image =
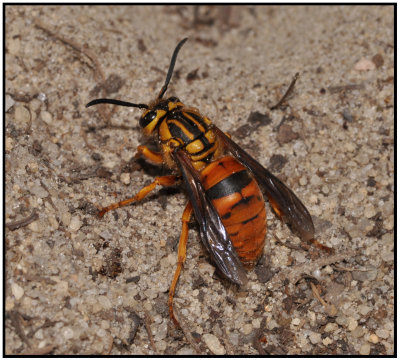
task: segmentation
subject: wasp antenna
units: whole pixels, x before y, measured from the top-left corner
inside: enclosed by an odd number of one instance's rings
[[[111,104],[129,107],[134,107],[143,109],[147,109],[150,107],[146,104],[137,104],[129,102],[113,99],[108,99],[102,98],[100,99],[96,99],[89,102],[86,106],[86,108],[98,104]]]
[[[179,42],[174,51],[171,60],[170,64],[165,83],[161,89],[157,99],[161,99],[165,93],[168,87],[174,68],[177,56],[180,50],[183,45],[188,39],[189,38],[185,38]]]

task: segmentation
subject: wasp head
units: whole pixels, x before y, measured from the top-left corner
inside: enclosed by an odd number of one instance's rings
[[[157,99],[155,103],[150,105],[149,108],[144,111],[139,121],[140,126],[143,128],[143,132],[147,135],[151,135],[156,128],[160,125],[162,121],[172,113],[175,109],[182,108],[183,104],[178,98],[173,96],[167,99],[163,99],[159,100]]]

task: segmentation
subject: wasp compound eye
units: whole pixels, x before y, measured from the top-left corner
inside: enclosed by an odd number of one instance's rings
[[[144,128],[148,125],[155,119],[157,115],[157,111],[153,110],[151,111],[150,111],[144,116],[140,118],[139,122],[141,127]]]

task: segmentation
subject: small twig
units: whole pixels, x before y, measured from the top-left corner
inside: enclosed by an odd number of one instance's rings
[[[145,314],[144,321],[145,327],[148,335],[151,346],[154,352],[157,352],[153,336],[151,330],[150,326],[151,320],[149,315],[147,311],[144,311],[144,316]]]
[[[293,244],[288,241],[286,242],[282,242],[279,238],[274,232],[273,235],[277,242],[282,245],[288,248],[300,251],[305,251],[302,248]]]
[[[79,44],[78,43],[59,34],[54,30],[51,29],[46,26],[39,20],[35,18],[34,24],[39,28],[50,34],[50,35],[64,43],[70,46],[77,51],[85,55],[93,62],[94,66],[98,73],[95,72],[95,76],[99,74],[99,81],[103,82],[105,81],[105,77],[100,65],[95,54],[91,50],[86,47]]]
[[[224,342],[225,348],[226,350],[228,355],[234,355],[238,352],[236,352],[234,347],[230,341],[229,338],[229,334],[228,336],[227,331],[225,327],[223,327],[224,331],[223,344]]]
[[[31,347],[30,342],[21,326],[21,322],[22,316],[16,311],[9,311],[8,315],[15,330],[15,331],[22,341],[28,345],[28,347]]]
[[[357,253],[352,250],[345,250],[341,252],[324,258],[318,259],[312,262],[306,262],[293,267],[289,270],[284,272],[280,272],[273,277],[269,284],[269,288],[275,289],[279,287],[285,279],[288,279],[290,283],[294,284],[300,278],[302,274],[311,274],[315,270],[331,264],[337,263],[344,260],[353,258]]]
[[[363,89],[365,85],[361,84],[347,84],[347,85],[329,86],[328,89],[331,94],[336,93],[338,93],[344,91],[349,91]]]
[[[284,101],[290,93],[294,87],[295,84],[299,76],[299,73],[296,73],[293,78],[292,81],[289,86],[287,90],[283,96],[274,106],[270,107],[270,110],[274,110],[281,106]]]
[[[348,268],[336,265],[334,265],[333,268],[339,271],[356,272],[368,272],[374,270],[372,269],[364,269]]]
[[[135,312],[131,312],[129,316],[132,320],[132,326],[128,337],[127,342],[130,346],[132,344],[136,335],[137,331],[139,327],[142,322],[142,320]]]
[[[49,195],[46,197],[49,202],[52,206],[54,210],[58,211],[58,209],[53,202],[51,198],[51,196],[50,192],[48,188],[41,179],[40,182],[43,188],[47,191]]]
[[[179,324],[187,340],[195,351],[198,353],[196,354],[202,354],[202,352],[200,348],[188,329],[186,325],[186,321],[182,314],[181,314],[179,310],[175,309],[174,308],[174,313],[175,317]]]
[[[22,227],[24,227],[28,225],[34,221],[38,218],[38,213],[37,215],[36,210],[34,210],[31,215],[24,219],[18,221],[12,222],[6,224],[6,227],[12,231],[13,231]]]
[[[43,24],[39,19],[34,19],[34,24],[39,28],[46,32],[56,39],[71,47],[75,50],[85,55],[89,59],[90,59],[94,66],[94,75],[96,79],[101,85],[101,89],[104,95],[104,90],[105,76],[100,64],[94,52],[85,46],[83,46],[78,43],[59,34],[54,30],[49,28]],[[109,124],[112,112],[106,112],[103,105],[100,109],[100,113],[104,121]]]
[[[55,345],[50,345],[40,348],[33,348],[21,353],[17,354],[19,356],[28,356],[30,355],[35,356],[46,355],[51,353],[56,347]]]
[[[316,286],[311,282],[310,284],[314,295],[323,306],[326,313],[331,317],[333,317],[337,315],[337,307],[336,309],[335,305],[327,303],[320,295],[318,290]]]
[[[265,350],[263,348],[261,344],[260,339],[262,337],[266,324],[266,317],[263,317],[260,326],[257,330],[254,335],[253,342],[253,347],[257,350],[260,355],[265,355],[267,354]]]

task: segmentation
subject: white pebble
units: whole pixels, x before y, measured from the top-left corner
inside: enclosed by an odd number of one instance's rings
[[[82,221],[81,221],[79,216],[73,216],[69,225],[69,229],[74,232],[78,231],[81,227],[82,225]]]
[[[294,318],[291,323],[292,323],[293,326],[298,326],[301,322],[302,321],[298,318]]]
[[[203,339],[207,346],[213,354],[218,355],[224,355],[226,354],[226,350],[225,349],[221,344],[217,337],[212,334],[205,334],[204,336],[203,334]]]
[[[52,115],[47,111],[41,111],[40,116],[40,117],[46,124],[50,125],[52,122]]]
[[[354,67],[355,70],[359,71],[363,71],[374,70],[376,67],[374,63],[371,60],[367,59],[362,59],[356,63]]]
[[[16,300],[17,300],[21,299],[24,294],[24,289],[16,283],[13,283],[11,286],[12,293],[14,296]]]
[[[299,183],[302,187],[303,186],[307,185],[308,182],[307,177],[303,176],[299,179]]]
[[[311,343],[313,344],[317,344],[321,342],[321,334],[314,332],[309,336],[309,338]]]
[[[73,330],[69,327],[63,327],[61,331],[62,334],[65,339],[71,339],[74,335],[74,334]]]
[[[7,112],[15,103],[14,99],[9,95],[7,94],[5,98],[5,112]]]
[[[120,179],[123,184],[128,185],[130,184],[130,173],[123,173],[120,175]]]

